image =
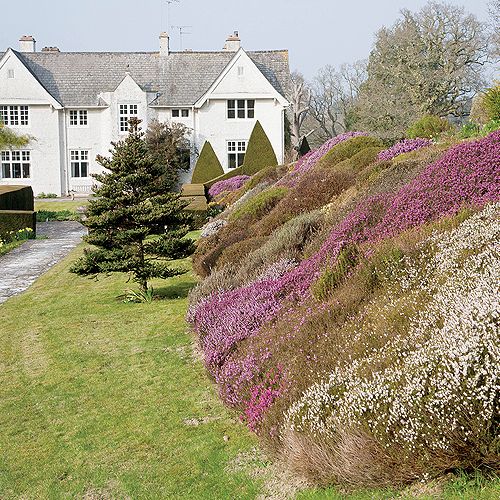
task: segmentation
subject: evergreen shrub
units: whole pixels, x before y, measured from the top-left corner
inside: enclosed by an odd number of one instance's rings
[[[224,173],[222,166],[209,141],[206,141],[199,156],[192,177],[192,184],[202,184],[218,177]]]
[[[262,216],[274,207],[287,193],[289,189],[282,187],[274,187],[266,190],[252,198],[247,202],[245,203],[232,213],[229,220],[234,221],[244,218],[248,219],[255,220]]]
[[[266,167],[278,165],[276,155],[267,135],[259,121],[257,121],[255,125],[249,140],[243,166],[244,174],[248,175],[252,175]]]
[[[445,133],[452,131],[453,127],[446,119],[433,115],[425,115],[411,125],[407,131],[408,138],[413,139],[419,138],[434,139]]]

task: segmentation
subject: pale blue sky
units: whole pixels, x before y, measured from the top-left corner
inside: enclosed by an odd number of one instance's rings
[[[374,33],[383,25],[392,25],[402,8],[416,10],[425,4],[426,0],[246,0],[242,1],[220,0],[181,0],[170,5],[170,25],[189,25],[189,34],[184,36],[183,46],[195,50],[220,50],[227,35],[234,30],[239,30],[244,48],[249,50],[290,49],[290,69],[299,69],[310,79],[325,64],[337,65],[367,57],[372,46]],[[166,0],[33,0],[11,1],[1,0],[2,28],[0,32],[0,51],[9,46],[17,49],[19,36],[32,33],[37,41],[37,50],[45,46],[56,46],[65,51],[158,51],[158,33],[166,28]],[[449,3],[463,6],[482,20],[487,20],[487,0],[448,0]],[[170,27],[172,50],[179,50],[179,31]]]

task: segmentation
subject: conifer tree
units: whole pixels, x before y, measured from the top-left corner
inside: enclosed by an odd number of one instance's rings
[[[189,230],[190,217],[183,210],[187,203],[179,200],[179,194],[169,192],[170,178],[165,175],[165,166],[156,161],[139,129],[140,120],[134,119],[130,121],[130,133],[126,139],[113,144],[112,158],[98,156],[97,162],[107,169],[104,173],[92,175],[99,183],[93,190],[96,198],[90,201],[86,214],[88,218],[83,222],[90,232],[84,240],[97,248],[86,249],[84,255],[72,266],[71,271],[80,275],[95,275],[116,272],[129,273],[133,281],[138,283],[141,292],[148,292],[148,281],[154,278],[167,278],[186,272],[169,266],[169,260],[187,257],[194,249],[193,240],[183,238]]]

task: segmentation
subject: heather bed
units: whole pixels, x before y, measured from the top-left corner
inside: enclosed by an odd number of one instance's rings
[[[239,250],[219,268],[216,261],[204,271],[209,275],[191,296],[189,319],[198,336],[207,369],[217,383],[222,400],[239,411],[251,429],[258,433],[268,448],[287,457],[291,467],[320,483],[338,482],[349,485],[369,485],[403,483],[458,467],[498,466],[498,455],[491,432],[499,408],[469,425],[470,434],[482,426],[490,431],[472,443],[459,437],[448,454],[436,452],[419,427],[415,446],[401,461],[401,443],[394,440],[394,428],[384,433],[370,426],[374,413],[352,428],[338,433],[333,420],[326,432],[319,432],[314,423],[336,418],[327,405],[335,397],[345,405],[344,415],[354,415],[356,404],[362,408],[369,390],[384,393],[388,386],[367,379],[364,390],[341,373],[357,373],[356,358],[365,372],[397,374],[397,354],[372,360],[369,349],[385,349],[399,354],[397,343],[410,338],[425,311],[437,322],[453,321],[444,312],[460,311],[445,293],[447,287],[472,304],[480,289],[488,298],[494,293],[483,284],[493,282],[492,270],[498,256],[492,249],[494,239],[480,242],[468,236],[469,245],[455,258],[464,275],[478,278],[478,288],[459,292],[459,273],[425,274],[427,263],[438,258],[439,251],[429,250],[431,228],[439,234],[461,230],[465,236],[468,219],[489,203],[500,199],[499,176],[500,136],[498,132],[478,141],[465,142],[446,148],[427,144],[406,150],[407,158],[377,159],[381,149],[369,141],[352,156],[332,163],[336,175],[347,173],[352,177],[337,190],[321,198],[324,183],[317,174],[330,158],[343,156],[337,153],[366,138],[359,136],[345,138],[312,154],[276,184],[291,189],[279,203],[251,220],[247,235],[238,239]],[[301,185],[317,192],[323,206],[321,223],[302,241],[299,253],[289,254],[286,247],[259,260],[257,254],[277,239],[279,223],[260,233],[268,238],[255,246],[259,225],[275,212],[284,213],[285,201],[300,191]],[[409,302],[404,285],[421,272],[428,282],[440,284],[443,295],[439,300],[423,286]],[[476,351],[488,349],[493,360],[487,367],[479,361],[475,367],[490,374],[497,365],[498,334],[490,334],[488,344],[474,343]],[[306,396],[331,379],[344,386],[340,395],[325,389],[316,399]],[[223,247],[236,230],[229,217],[229,223],[213,237]],[[412,407],[404,398],[404,384],[394,403],[418,414],[424,403]],[[451,413],[440,413],[429,427],[436,434]],[[373,149],[354,170],[349,160],[369,148]],[[445,339],[438,328],[434,336],[424,341],[442,347]],[[470,224],[484,236],[494,225],[491,219],[485,226]],[[292,223],[301,209],[297,207],[284,218]],[[380,417],[385,403],[382,397],[373,411]],[[490,301],[485,313],[494,316],[494,301]],[[439,362],[425,357],[425,344],[419,353],[430,364]],[[392,311],[383,306],[389,299],[396,302]],[[254,242],[246,256],[244,251],[246,240]],[[484,255],[483,264],[477,265],[478,256]],[[319,207],[299,203],[311,210]],[[463,206],[473,207],[464,213]],[[422,454],[427,460],[415,459]]]

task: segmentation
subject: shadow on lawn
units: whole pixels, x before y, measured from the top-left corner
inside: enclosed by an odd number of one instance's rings
[[[169,300],[176,299],[187,298],[189,292],[197,284],[193,281],[191,282],[184,282],[177,284],[154,289],[154,293],[155,299],[162,300]]]

